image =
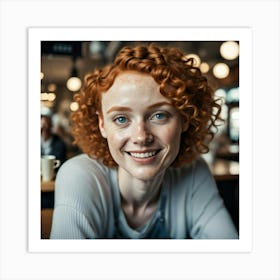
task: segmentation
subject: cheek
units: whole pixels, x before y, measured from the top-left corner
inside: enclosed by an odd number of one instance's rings
[[[181,128],[175,124],[172,126],[170,126],[165,129],[161,131],[162,135],[162,139],[167,143],[165,144],[171,144],[173,146],[175,143],[178,144],[180,143],[181,133]]]
[[[176,158],[178,154],[180,149],[181,137],[181,128],[176,125],[176,124],[172,127],[170,127],[164,131],[163,130],[164,135],[162,139],[162,140],[164,143],[168,148],[168,158],[172,161]]]
[[[107,138],[108,146],[112,148],[116,148],[121,149],[124,145],[126,142],[127,138],[127,134],[125,131],[121,131],[110,129],[107,132]]]

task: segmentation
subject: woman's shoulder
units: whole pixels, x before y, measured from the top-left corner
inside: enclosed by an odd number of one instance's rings
[[[174,168],[170,168],[168,171],[167,176],[165,181],[168,182],[169,189],[173,192],[179,193],[184,192],[188,193],[189,191],[193,191],[205,183],[213,183],[213,177],[207,163],[203,158],[200,157],[195,160],[189,164],[180,167]]]
[[[197,159],[190,163],[176,168],[170,168],[169,171],[169,175],[170,173],[172,177],[176,176],[174,177],[183,178],[181,179],[187,178],[191,179],[194,176],[202,176],[210,173],[210,170],[208,165],[205,160],[201,157],[198,157]]]
[[[58,197],[61,193],[60,200],[64,200],[65,195],[67,192],[67,198],[72,197],[74,201],[78,200],[85,201],[92,201],[92,197],[106,196],[110,196],[111,190],[110,192],[111,186],[110,171],[108,167],[84,154],[81,154],[70,159],[65,162],[60,168],[56,177],[55,184],[56,196]]]
[[[99,161],[96,160],[89,157],[88,155],[84,154],[80,154],[69,159],[61,166],[60,170],[67,170],[68,172],[73,169],[76,172],[82,171],[83,172],[93,171],[94,170],[102,172],[109,172],[109,168],[107,167]]]
[[[108,168],[101,163],[91,158],[84,154],[81,154],[70,159],[63,164],[59,170],[55,182],[55,213],[61,213],[61,215],[72,215],[73,220],[81,230],[88,230],[90,231],[98,229],[98,232],[103,230],[103,224],[108,224],[108,220],[110,216],[112,205],[112,191],[110,177],[108,174]],[[56,218],[58,224],[60,218]],[[64,227],[72,227],[68,224]],[[96,226],[96,228],[90,228]]]
[[[101,162],[91,158],[85,154],[80,154],[69,159],[61,166],[58,172],[56,181],[65,180],[69,181],[70,180],[82,182],[80,181],[92,181],[97,179],[100,180],[106,180],[111,176],[109,176],[112,170],[103,164]]]

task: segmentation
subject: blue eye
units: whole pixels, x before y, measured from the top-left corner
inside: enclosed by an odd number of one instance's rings
[[[166,115],[162,113],[158,113],[156,114],[155,114],[154,118],[155,116],[155,118],[160,120],[166,118]]]
[[[156,114],[152,115],[151,119],[154,120],[164,120],[168,118],[168,117],[166,113],[154,113]]]
[[[120,116],[116,118],[115,117],[114,121],[119,124],[125,124],[127,122],[127,118],[123,116]]]

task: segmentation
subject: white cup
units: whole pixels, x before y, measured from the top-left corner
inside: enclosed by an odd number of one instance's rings
[[[59,167],[61,163],[59,159],[58,161],[54,155],[45,155],[41,157],[41,169],[42,181],[51,181],[54,177],[55,173],[54,172],[55,168]]]

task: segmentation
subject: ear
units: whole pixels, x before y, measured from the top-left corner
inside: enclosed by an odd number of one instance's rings
[[[96,114],[98,115],[98,120],[99,128],[101,135],[105,138],[107,138],[107,134],[104,126],[104,121],[102,113],[97,112]]]

